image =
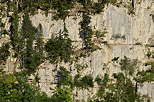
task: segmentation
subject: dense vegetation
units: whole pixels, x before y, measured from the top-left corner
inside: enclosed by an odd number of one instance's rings
[[[97,82],[99,82],[100,88],[97,93],[97,97],[99,97],[95,100],[100,100],[100,102],[105,102],[103,101],[108,102],[144,102],[146,100],[146,96],[142,96],[138,93],[137,92],[137,86],[134,85],[130,79],[126,77],[123,73],[116,73],[118,74],[113,74],[113,77],[116,82],[114,83],[110,83],[110,79],[108,77],[106,73],[104,77],[104,78],[98,80],[98,79],[97,77]],[[106,91],[107,90],[109,91]]]
[[[57,88],[54,93],[52,97],[48,97],[45,93],[41,92],[40,92],[39,88],[32,84],[27,83],[27,78],[25,73],[9,74],[0,73],[0,102],[72,102],[71,94],[71,90],[69,88],[61,87]]]
[[[98,3],[94,3],[90,0],[15,0],[11,1],[7,0],[1,0],[2,3],[7,3],[8,5],[12,4],[12,3],[17,5],[18,11],[16,12],[21,12],[26,11],[31,12],[29,13],[34,14],[36,13],[38,9],[44,10],[48,15],[49,10],[56,10],[54,18],[57,19],[62,19],[64,20],[69,14],[69,10],[73,8],[78,3],[82,5],[82,6],[81,10],[78,11],[82,11],[87,10],[90,12],[94,14],[102,12],[102,10],[105,6],[105,4],[112,3],[110,4],[114,4],[118,1],[116,0],[98,0]],[[85,10],[82,10],[83,9]]]
[[[0,49],[0,64],[5,62],[8,57],[9,57],[10,53],[9,49],[10,47],[9,43],[7,43],[3,45],[2,46]]]
[[[91,86],[91,89],[94,85],[93,78],[91,75],[86,75],[82,77],[78,74],[74,77],[74,84],[76,87],[83,88],[90,88]]]
[[[57,72],[56,79],[57,77],[57,82],[58,86],[65,85],[72,85],[73,84],[72,81],[72,76],[71,76],[69,71],[65,68],[64,67],[60,67],[58,71]]]
[[[37,67],[42,63],[44,57],[43,56],[43,47],[42,30],[42,26],[40,25],[39,24],[38,28],[33,27],[33,26],[29,18],[29,15],[26,13],[23,19],[23,22],[21,30],[21,35],[22,43],[21,41],[20,46],[22,46],[21,50],[20,48],[21,54],[20,52],[21,56],[21,59],[22,63],[21,67],[24,68],[28,69],[29,71],[34,72]],[[35,42],[35,47],[34,45]]]
[[[73,48],[74,50],[72,43],[73,41],[68,37],[67,30],[65,30],[65,31],[61,33],[61,31],[58,36],[54,37],[54,36],[49,39],[45,46],[46,52],[48,53],[48,57],[49,57],[51,63],[56,63],[64,61],[65,63],[70,61],[71,57],[71,56],[73,53]]]
[[[88,15],[87,13],[83,13],[82,17],[83,19],[80,23],[81,27],[80,36],[83,40],[83,47],[86,49],[93,47],[92,46],[91,38],[93,33],[91,27],[89,26],[90,22],[90,18],[91,19]]]

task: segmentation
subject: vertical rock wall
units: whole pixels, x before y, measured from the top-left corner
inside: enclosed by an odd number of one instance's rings
[[[91,25],[94,31],[95,30],[105,31],[109,32],[105,35],[104,41],[107,41],[107,44],[98,44],[102,49],[94,52],[89,56],[85,58],[81,58],[79,61],[80,64],[86,65],[89,67],[85,69],[84,69],[82,73],[82,75],[88,74],[92,74],[94,78],[98,75],[102,75],[107,72],[111,76],[113,73],[120,72],[120,69],[116,62],[112,62],[112,58],[118,57],[122,58],[126,56],[132,59],[136,58],[143,63],[147,62],[147,58],[146,54],[148,49],[147,49],[146,45],[148,44],[152,44],[152,42],[154,34],[154,22],[151,15],[153,14],[154,10],[154,4],[153,0],[140,0],[135,2],[135,8],[134,10],[135,14],[128,14],[129,10],[125,5],[125,4],[118,7],[111,5],[106,6],[104,10],[105,11],[100,14],[94,15],[91,16]],[[42,25],[43,29],[44,38],[47,39],[45,40],[50,39],[51,35],[57,34],[59,32],[63,31],[63,27],[64,23],[60,20],[56,21],[51,19],[53,15],[50,12],[47,17],[40,11],[39,12],[39,13],[31,17],[32,23],[33,21],[34,26],[38,26],[39,22]],[[38,74],[41,79],[39,84],[42,90],[43,91],[48,92],[46,93],[51,94],[54,89],[55,85],[55,74],[53,71],[55,68],[55,66],[50,64],[47,60],[40,68],[38,71]],[[69,34],[69,36],[73,41],[77,41],[76,45],[80,48],[82,47],[82,40],[79,36],[79,31],[80,27],[79,23],[81,20],[81,14],[76,14],[73,16],[68,17],[65,21]],[[97,90],[97,86],[96,88],[90,89],[92,92],[88,90],[84,90],[76,89],[73,92],[78,94],[78,99],[87,99],[88,95],[95,94]],[[142,85],[144,86],[139,88],[140,92],[146,94],[150,95],[151,96],[154,102],[153,86],[154,85],[150,83],[146,83]],[[73,64],[71,65],[62,63],[58,65],[65,66],[69,69],[69,68],[72,69],[72,76],[75,76],[76,72]],[[142,70],[146,68],[143,66],[138,70]],[[108,65],[106,66],[103,65]]]
[[[78,64],[89,66],[81,71],[82,76],[87,74],[91,74],[95,79],[97,75],[102,75],[105,73],[109,73],[109,76],[112,76],[113,73],[121,72],[121,71],[117,62],[113,62],[112,59],[116,57],[122,58],[126,56],[132,59],[137,58],[140,62],[144,63],[148,60],[146,54],[148,50],[147,45],[154,45],[154,21],[152,17],[154,14],[154,0],[135,0],[134,9],[135,14],[128,14],[129,12],[128,4],[131,0],[121,0],[122,4],[115,6],[111,5],[107,5],[104,10],[101,14],[91,15],[91,24],[93,31],[99,30],[103,32],[103,31],[107,32],[105,35],[104,40],[108,44],[102,44],[96,43],[102,49],[93,52],[93,53],[85,58],[81,58],[78,62]],[[64,23],[62,20],[52,20],[53,15],[52,11],[47,17],[41,10],[38,10],[38,14],[31,16],[32,24],[37,27],[40,23],[43,28],[43,35],[45,40],[50,39],[52,35],[55,35],[63,31]],[[56,66],[49,63],[49,61],[45,61],[45,62],[41,64],[37,72],[40,78],[39,83],[40,89],[50,95],[55,90],[56,84],[55,76],[56,74],[55,70]],[[66,18],[65,23],[68,30],[69,37],[74,41],[76,41],[74,44],[78,49],[82,48],[82,40],[79,36],[80,27],[79,23],[82,19],[82,16],[79,12],[73,15]],[[73,92],[76,93],[76,99],[86,99],[90,96],[93,96],[98,89],[96,84],[94,88],[88,90],[84,90],[76,88]],[[154,102],[154,93],[153,95],[154,88],[153,83],[144,83],[143,86],[139,87],[139,91],[143,94],[148,94]],[[75,63],[71,64],[67,63],[59,63],[58,66],[63,66],[71,70],[72,77],[73,76],[78,73],[75,68]],[[8,58],[6,66],[6,70],[9,72],[13,71],[14,63],[14,59]],[[6,22],[6,27],[4,28],[9,28],[8,20],[4,18],[4,22]],[[143,66],[138,69],[143,70],[148,67]],[[4,37],[8,40],[10,38]],[[150,50],[154,50],[151,47]],[[1,43],[3,41],[0,39]]]

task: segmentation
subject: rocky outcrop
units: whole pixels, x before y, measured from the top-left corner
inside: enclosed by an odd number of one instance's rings
[[[147,45],[154,46],[154,38],[153,40],[154,32],[154,22],[151,15],[154,15],[154,0],[136,0],[134,6],[134,10],[132,15],[130,12],[128,6],[128,2],[124,2],[118,5],[106,5],[103,12],[101,14],[91,15],[91,22],[90,24],[93,30],[94,31],[98,30],[104,32],[108,32],[105,34],[104,41],[108,43],[96,43],[101,49],[95,51],[91,54],[85,58],[80,58],[77,63],[83,65],[87,66],[81,73],[82,76],[87,74],[91,74],[95,79],[97,75],[102,75],[107,72],[111,77],[113,73],[121,72],[118,62],[119,60],[116,62],[112,61],[112,59],[117,58],[122,58],[126,56],[131,59],[138,59],[142,63],[144,63],[148,60],[146,55],[148,50]],[[39,86],[41,90],[45,92],[49,95],[51,95],[56,86],[56,82],[55,77],[56,73],[54,71],[57,66],[63,66],[71,70],[71,75],[74,76],[78,73],[75,68],[75,63],[71,64],[67,63],[60,63],[57,65],[53,65],[48,62],[50,61],[46,61],[42,64],[41,64],[37,71],[37,73],[40,78],[39,82]],[[38,10],[38,14],[31,16],[31,20],[34,26],[42,25],[43,29],[43,36],[46,41],[51,38],[52,35],[55,35],[62,31],[63,31],[64,23],[61,19],[57,21],[52,19],[54,13],[50,12],[47,17],[41,10]],[[77,41],[73,44],[79,49],[82,48],[82,40],[79,35],[80,27],[79,23],[82,19],[82,14],[78,13],[74,13],[76,14],[70,16],[66,18],[65,23],[68,30],[69,37],[74,41]],[[90,97],[94,95],[98,89],[96,84],[96,87],[86,90],[75,88],[74,92],[78,96],[73,96],[79,99],[87,99],[90,95]],[[154,91],[153,83],[143,83],[143,87],[139,87],[139,92],[149,95],[154,102],[154,95],[153,91]],[[13,66],[11,61],[8,58],[7,69],[12,71]],[[143,70],[148,67],[142,65],[138,70]],[[154,49],[150,47],[149,49]]]

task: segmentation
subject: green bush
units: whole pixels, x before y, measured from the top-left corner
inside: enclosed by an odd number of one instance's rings
[[[138,60],[136,59],[130,60],[132,59],[130,59],[125,56],[124,55],[124,59],[121,59],[120,63],[119,63],[121,66],[121,70],[124,70],[126,74],[129,73],[127,74],[132,75],[135,71],[136,68],[137,70],[138,66]]]
[[[51,102],[51,99],[44,93],[40,92],[40,90],[35,86],[27,83],[25,77],[23,77],[23,73],[19,73],[21,74],[15,74],[17,75],[11,74],[0,74],[0,102]]]
[[[109,81],[109,77],[107,73],[106,74],[105,72],[104,77],[97,76],[95,80],[99,86],[103,86],[101,85],[106,86]]]
[[[90,75],[87,75],[83,77],[82,78],[80,81],[82,86],[80,86],[84,88],[93,87],[94,86],[93,79],[94,78]]]
[[[151,52],[148,48],[147,54],[146,54],[148,58],[154,57],[153,56],[154,52]]]
[[[113,82],[109,84],[109,83],[105,85],[106,84],[102,84],[99,89],[96,95],[97,95],[98,98],[100,102],[143,102],[149,98],[147,97],[141,96],[137,91],[137,86],[138,88],[137,84],[135,84],[128,78],[122,73],[116,73],[118,74],[113,74],[114,82],[113,84]],[[104,80],[108,79],[106,74],[106,79],[104,76],[104,79],[102,80]],[[107,82],[106,80],[105,82]]]
[[[52,97],[51,96],[51,101],[49,102],[72,102],[73,100],[71,96],[72,94],[71,89],[67,87],[58,87]]]
[[[74,78],[74,85],[77,87],[86,88],[93,87],[94,86],[93,77],[90,75],[85,75],[84,77],[80,77],[80,76],[78,73]]]
[[[57,72],[57,76],[56,74],[57,80],[57,82],[59,86],[64,85],[72,85],[72,76],[71,76],[69,71],[65,68],[64,67],[60,67],[58,71]]]
[[[54,9],[58,11],[61,10],[67,10],[73,8],[74,4],[74,1],[76,0],[52,0],[53,5],[52,5]]]
[[[102,12],[103,10],[102,4],[100,3],[94,3],[93,10],[94,8],[94,12],[92,13],[96,14],[94,13],[98,14]]]
[[[76,76],[75,74],[74,81],[74,86],[78,87],[82,86],[80,84],[80,77],[81,77],[78,73]]]
[[[102,84],[102,78],[98,76],[97,76],[95,80],[99,86],[100,85]]]
[[[52,6],[56,11],[57,9],[57,12],[54,16],[53,18],[56,20],[60,19],[65,20],[68,15],[69,14],[68,9],[70,9],[74,7],[75,2],[74,1],[76,0],[52,0]]]
[[[137,73],[137,77],[135,78],[137,82],[141,83],[145,82],[149,82],[154,81],[154,62],[147,62],[146,65],[150,65],[151,67],[151,68],[145,71],[141,71]]]
[[[71,55],[72,55],[74,51],[73,50],[72,40],[69,38],[65,36],[60,34],[59,36],[53,37],[47,41],[46,45],[45,46],[46,51],[48,54],[48,58],[49,58],[51,63],[57,63],[62,61],[66,62],[65,63],[70,61],[71,57]]]
[[[104,98],[105,94],[105,87],[101,86],[97,92],[96,94],[98,98],[99,97],[100,99]]]
[[[75,70],[76,69],[79,74],[80,72],[81,71],[89,66],[86,65],[76,64],[75,66]]]

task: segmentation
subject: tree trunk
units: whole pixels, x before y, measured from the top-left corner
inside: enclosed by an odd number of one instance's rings
[[[134,0],[132,0],[132,6],[134,9]]]

